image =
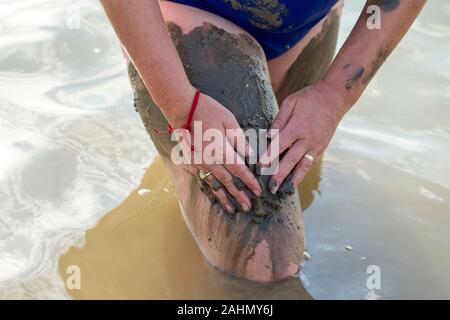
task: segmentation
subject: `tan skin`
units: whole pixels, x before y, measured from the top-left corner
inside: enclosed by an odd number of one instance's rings
[[[260,161],[263,166],[271,162],[284,151],[288,150],[286,155],[281,159],[278,172],[272,177],[271,191],[276,192],[281,183],[289,173],[293,172],[293,182],[296,186],[301,182],[311,167],[313,162],[303,157],[307,153],[317,159],[324,151],[328,145],[339,123],[343,117],[356,102],[367,86],[372,77],[387,57],[395,48],[409,28],[425,4],[426,0],[382,1],[370,0],[366,5],[352,32],[339,52],[323,80],[286,98],[282,104],[279,112],[271,128],[279,130],[280,144],[279,153],[270,155],[266,153],[262,155]],[[381,5],[382,29],[369,30],[366,26],[366,7],[372,4]]]
[[[367,15],[364,10],[350,35],[331,66],[324,79],[309,87],[295,93],[286,98],[281,105],[280,111],[272,125],[272,129],[278,129],[280,137],[280,153],[287,150],[286,155],[281,159],[278,172],[272,177],[272,192],[276,192],[278,188],[289,173],[293,172],[293,183],[298,186],[314,162],[303,157],[307,153],[317,159],[327,147],[340,121],[361,95],[372,77],[409,28],[427,0],[369,0],[366,5],[377,4],[382,8],[382,28],[378,30],[369,30],[366,26]],[[153,99],[172,126],[179,127],[185,122],[195,90],[188,80],[181,61],[168,33],[164,20],[170,21],[170,15],[176,15],[176,4],[151,0],[101,0],[106,12],[119,38],[138,71]],[[213,142],[234,158],[243,157],[249,150],[225,135],[225,129],[239,129],[239,125],[232,114],[222,105],[210,97],[202,94],[193,120],[200,120],[204,131],[211,128],[219,129],[227,139],[223,141]],[[257,196],[261,194],[261,188],[252,174],[244,164],[224,165],[191,165],[192,172],[198,174],[199,170],[210,171],[217,178],[244,209],[250,209],[251,202],[245,193],[236,189],[232,181],[232,175],[239,177],[248,188]],[[268,69],[275,90],[292,62],[295,55],[301,48],[302,42],[281,56],[268,62]],[[233,209],[224,191],[220,189],[214,192],[220,201],[229,211]],[[268,166],[279,154],[263,154],[260,160],[262,166]],[[237,140],[245,138],[241,135]],[[220,28],[220,18],[217,23]],[[240,28],[236,27],[237,34]]]

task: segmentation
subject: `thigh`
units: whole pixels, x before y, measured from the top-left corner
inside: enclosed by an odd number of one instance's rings
[[[255,39],[245,31],[229,21],[208,12],[192,7],[172,2],[162,1],[160,7],[171,36],[185,68],[187,75],[192,85],[219,102],[233,113],[240,125],[244,128],[252,126],[264,129],[268,128],[278,110],[276,98],[271,86],[266,58],[262,49]],[[165,129],[167,125],[166,119],[152,101],[141,79],[131,63],[129,63],[129,74],[135,94],[135,106],[141,117],[157,149],[163,157],[168,157],[174,144],[168,135],[164,136],[157,135],[153,129]]]
[[[160,1],[160,6],[165,22],[174,22],[180,27],[184,34],[190,33],[194,28],[203,26],[205,23],[210,24],[229,33],[237,36],[242,35],[252,40],[255,46],[257,46],[258,55],[261,55],[261,60],[264,64],[266,71],[266,75],[269,76],[269,73],[266,59],[262,49],[254,38],[250,34],[240,27],[232,22],[217,15],[190,6],[168,1]]]
[[[333,59],[337,41],[340,18],[344,0],[340,0],[333,8],[328,15],[311,30],[302,40],[281,56],[269,61],[268,66],[273,88],[276,94],[279,104],[289,95],[317,81],[323,77],[328,69]]]
[[[164,129],[167,123],[159,109],[153,102],[135,69],[129,64],[130,76],[135,96],[135,105],[156,147],[165,161],[181,203],[185,219],[200,249],[209,262],[223,270],[248,279],[259,281],[277,281],[293,275],[297,272],[301,262],[304,248],[304,237],[302,216],[298,194],[291,184],[287,183],[279,195],[272,195],[267,188],[269,176],[256,175],[263,189],[263,195],[259,198],[252,198],[253,208],[248,214],[238,212],[231,217],[214,200],[195,175],[181,166],[171,163],[170,154],[174,144],[168,135],[160,135],[152,129]],[[227,21],[203,11],[174,3],[165,2],[160,4],[171,36],[179,54],[189,79],[194,86],[215,99],[231,111],[244,129],[268,129],[278,110],[278,105],[268,76],[266,59],[260,47],[253,38],[239,28]],[[257,169],[255,165],[249,165],[250,169],[256,174]]]

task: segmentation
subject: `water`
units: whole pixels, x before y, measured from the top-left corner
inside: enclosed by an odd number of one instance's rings
[[[178,212],[178,203],[169,180],[131,104],[132,98],[119,45],[97,1],[0,0],[0,226],[0,298],[309,298],[308,293],[315,298],[450,298],[450,162],[450,4],[443,0],[429,1],[417,22],[358,103],[343,121],[322,161],[316,165],[301,187],[306,216],[307,245],[311,259],[306,262],[301,275],[303,287],[298,280],[265,288],[224,276],[203,261]],[[344,13],[340,42],[346,37],[363,3],[348,0]],[[81,270],[81,290],[66,290],[67,266],[78,265]],[[378,266],[381,273],[381,289],[370,290],[366,284],[368,266]]]

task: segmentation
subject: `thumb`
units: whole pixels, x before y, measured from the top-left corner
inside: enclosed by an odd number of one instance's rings
[[[268,135],[269,138],[273,138],[274,135],[275,137],[276,132],[278,132],[284,128],[291,116],[295,105],[295,103],[288,103],[284,102],[281,106],[279,111],[274,120],[270,128]]]

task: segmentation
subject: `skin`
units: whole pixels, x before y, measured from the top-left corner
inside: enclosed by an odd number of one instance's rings
[[[421,0],[414,1],[410,0],[399,1],[389,0],[368,1],[354,28],[324,77],[312,85],[289,96],[282,103],[280,110],[271,128],[277,130],[280,143],[279,153],[270,154],[266,152],[260,159],[261,166],[267,166],[284,152],[286,153],[279,163],[279,170],[272,178],[273,182],[271,191],[276,192],[283,181],[291,173],[294,185],[300,184],[314,162],[304,158],[304,154],[310,154],[316,159],[322,154],[328,145],[339,123],[343,117],[357,101],[374,75],[397,45],[405,34],[427,1]],[[373,30],[366,28],[367,15],[366,7],[374,4],[380,6],[382,14],[382,28]]]
[[[273,122],[272,128],[279,129],[282,150],[287,152],[281,160],[278,173],[262,185],[255,176],[255,171],[244,165],[238,169],[225,167],[217,168],[194,165],[183,167],[173,165],[166,155],[165,159],[184,209],[185,218],[200,248],[208,261],[225,271],[256,281],[276,281],[292,275],[297,271],[304,247],[302,222],[296,215],[300,213],[299,203],[292,208],[285,202],[277,212],[285,214],[290,222],[277,227],[273,220],[265,227],[255,226],[250,223],[255,211],[245,205],[259,203],[254,197],[267,198],[265,185],[275,194],[285,189],[285,179],[298,184],[312,165],[311,161],[305,161],[303,155],[308,152],[317,158],[327,146],[345,112],[355,103],[372,77],[407,30],[424,3],[417,2],[394,5],[385,1],[369,1],[367,5],[378,3],[386,15],[395,15],[393,19],[384,19],[383,30],[366,30],[364,12],[353,31],[329,69],[329,63],[333,54],[335,41],[322,41],[326,37],[321,32],[330,21],[323,20],[300,43],[278,58],[267,62],[260,48],[258,55],[266,77],[259,80],[265,82],[271,81],[278,100],[282,103],[280,111]],[[223,19],[189,7],[167,2],[159,3],[148,1],[102,0],[104,7],[114,27],[138,73],[141,84],[134,84],[135,90],[143,92],[142,98],[152,103],[159,112],[160,124],[168,120],[175,128],[184,123],[196,86],[186,73],[179,55],[171,39],[172,32],[168,34],[164,21],[175,21],[185,36],[207,21],[233,35],[246,34],[243,30]],[[218,128],[222,131],[228,128],[240,128],[242,118],[235,117],[239,109],[224,104],[237,95],[232,94],[222,101],[213,93],[205,92],[199,102],[193,120],[201,120],[206,128]],[[219,147],[228,146],[234,154],[243,157],[248,150],[239,150],[234,141],[221,141]],[[198,180],[199,169],[212,172],[218,182],[209,180],[202,184]],[[260,164],[266,167],[277,155],[264,154],[260,159]],[[160,143],[157,150],[163,155],[168,152],[170,144]],[[239,223],[228,221],[223,209],[234,216]],[[307,67],[308,56],[312,60],[308,65],[320,66],[315,73]],[[237,187],[233,176],[239,178],[247,190]],[[321,46],[313,47],[316,42],[333,43],[325,48]],[[215,206],[213,199],[219,200],[223,207]],[[289,232],[289,223],[293,223],[295,232]],[[159,136],[153,141],[160,142],[167,138]],[[272,108],[269,103],[259,108]],[[143,117],[149,133],[151,128]],[[253,46],[259,47],[253,38]],[[243,211],[248,211],[251,215],[244,215]],[[141,107],[140,115],[146,114]]]
[[[273,124],[272,129],[278,130],[282,143],[279,153],[265,154],[260,159],[260,166],[269,166],[272,161],[288,149],[285,156],[281,159],[278,172],[273,176],[272,191],[276,192],[286,177],[292,173],[295,186],[301,182],[313,163],[304,157],[307,152],[316,159],[322,154],[328,145],[340,121],[361,95],[371,79],[404,35],[425,4],[426,0],[369,0],[353,30],[325,76],[310,87],[294,93],[283,99],[279,114]],[[138,70],[151,95],[165,116],[174,127],[181,126],[188,111],[190,100],[195,90],[187,78],[181,62],[166,30],[160,6],[169,7],[174,4],[154,1],[103,0],[102,3],[119,37]],[[193,166],[192,170],[197,172],[201,169],[212,172],[225,186],[242,207],[250,209],[251,203],[249,197],[235,190],[231,183],[233,175],[241,179],[256,196],[261,195],[261,189],[249,170],[243,164],[226,167]],[[239,125],[234,117],[227,112],[225,107],[213,99],[206,97],[200,101],[195,118],[205,123],[204,129],[217,128],[222,131],[228,128],[238,129]],[[269,63],[269,70],[275,91],[279,89],[298,50],[294,47],[282,56]],[[373,4],[380,6],[383,16],[383,26],[381,30],[369,30],[366,26],[366,7]],[[227,140],[217,144],[227,153],[233,153],[233,158],[244,157],[248,148],[239,150],[239,144],[234,141]],[[231,204],[220,191],[217,196],[224,206],[231,210]]]
[[[182,21],[187,31],[191,30],[195,25],[194,21],[203,19],[205,12],[191,12],[189,17],[193,21],[187,21],[180,12],[181,5],[169,2],[159,2],[154,1],[104,0],[101,1],[110,20],[129,57],[137,69],[153,99],[169,122],[174,128],[179,127],[184,123],[195,89],[187,78],[180,59],[167,32],[164,21]],[[206,166],[192,165],[191,170],[197,173],[201,170],[213,173],[242,208],[251,209],[251,202],[249,197],[235,189],[231,183],[233,175],[237,177],[257,196],[261,195],[262,190],[256,180],[245,166],[237,164],[232,166]],[[206,96],[200,100],[193,119],[203,121],[203,131],[212,128],[219,128],[223,133],[225,129],[238,129],[239,127],[234,117],[226,108],[212,98]],[[267,74],[270,79],[275,90],[284,79],[289,68],[312,38],[321,31],[325,19],[316,25],[306,37],[290,50],[278,58],[271,61],[267,66]],[[240,158],[250,147],[246,145],[245,150],[238,150],[239,141],[232,143],[228,140],[216,145],[216,149],[228,147],[224,152],[234,158]],[[233,211],[232,201],[228,200],[225,193],[220,190],[213,190],[221,203],[231,212]],[[244,31],[223,19],[216,17],[215,22],[218,27],[226,27],[235,33]],[[296,78],[293,74],[290,78]],[[234,149],[229,147],[233,144]]]
[[[159,134],[153,129],[164,128],[167,124],[167,120],[153,100],[132,63],[129,63],[129,72],[135,99],[135,106],[145,125],[170,174],[181,205],[184,218],[205,258],[213,265],[226,272],[242,278],[260,282],[269,282],[281,280],[296,275],[302,260],[305,246],[302,214],[297,190],[290,184],[284,184],[277,195],[272,195],[267,189],[269,176],[257,175],[256,165],[249,165],[261,185],[263,192],[261,197],[251,196],[251,193],[241,181],[234,179],[233,183],[235,188],[249,195],[252,199],[253,206],[249,212],[245,212],[239,203],[235,203],[235,212],[229,213],[217,200],[212,190],[217,189],[227,192],[221,185],[217,186],[213,177],[204,182],[200,180],[197,172],[192,171],[190,165],[178,165],[171,162],[170,153],[175,143],[166,135]],[[250,36],[241,30],[234,33],[231,25],[215,26],[221,22],[214,16],[204,14],[203,20],[192,19],[197,25],[192,28],[181,20],[177,22],[168,21],[168,29],[192,84],[218,101],[225,104],[228,111],[234,115],[241,126],[245,128],[264,129],[269,127],[278,110],[278,105],[267,74],[267,68],[261,48]],[[197,9],[185,7],[175,10],[182,13],[187,18],[196,13]],[[245,93],[240,89],[246,87]]]
[[[176,128],[181,127],[184,123],[196,90],[189,81],[181,61],[168,32],[159,5],[157,1],[136,0],[103,0],[102,3],[111,22],[128,55],[132,60],[153,99],[171,125]],[[242,160],[251,148],[247,144],[243,133],[233,114],[222,105],[206,94],[202,94],[192,121],[201,121],[203,132],[209,129],[217,129],[221,131],[223,137],[228,137],[223,141],[212,141],[216,150],[223,150],[223,157]],[[190,169],[198,174],[200,170],[212,173],[238,202],[244,210],[249,211],[251,207],[251,201],[245,193],[236,189],[232,182],[234,176],[239,178],[256,196],[260,196],[262,191],[255,177],[244,164],[234,164],[224,165],[218,164],[208,165],[204,164],[198,165],[193,164]],[[217,197],[231,213],[234,209],[223,190],[214,191]],[[237,139],[231,139],[226,133],[226,129],[231,129],[239,133]],[[172,3],[161,3],[163,7],[171,8]]]
[[[167,125],[167,120],[153,100],[132,63],[129,63],[130,77],[135,96],[135,106],[145,125],[171,176],[183,209],[183,215],[202,253],[211,264],[222,270],[237,276],[255,281],[264,282],[281,280],[296,274],[303,257],[304,245],[304,234],[302,214],[297,192],[291,183],[284,183],[275,196],[268,191],[268,177],[257,174],[256,166],[249,166],[263,189],[262,197],[252,197],[253,208],[245,214],[239,204],[235,202],[235,212],[230,215],[218,201],[212,191],[224,187],[213,178],[205,182],[199,181],[197,172],[190,171],[190,166],[174,165],[170,159],[170,152],[174,144],[167,135],[157,133],[152,129],[161,129]],[[277,100],[271,86],[263,53],[257,42],[242,30],[216,16],[202,12],[198,18],[199,9],[169,4],[163,7],[163,14],[168,23],[168,29],[192,84],[222,103],[232,113],[243,128],[268,128],[278,111]],[[292,73],[282,81],[291,89],[277,92],[289,94],[322,77],[331,62],[336,42],[339,17],[334,10],[322,28],[318,29],[320,33],[311,38],[298,57],[295,70],[302,69],[302,76]],[[233,181],[237,189],[250,193],[242,182]],[[316,51],[327,53],[319,56]]]

